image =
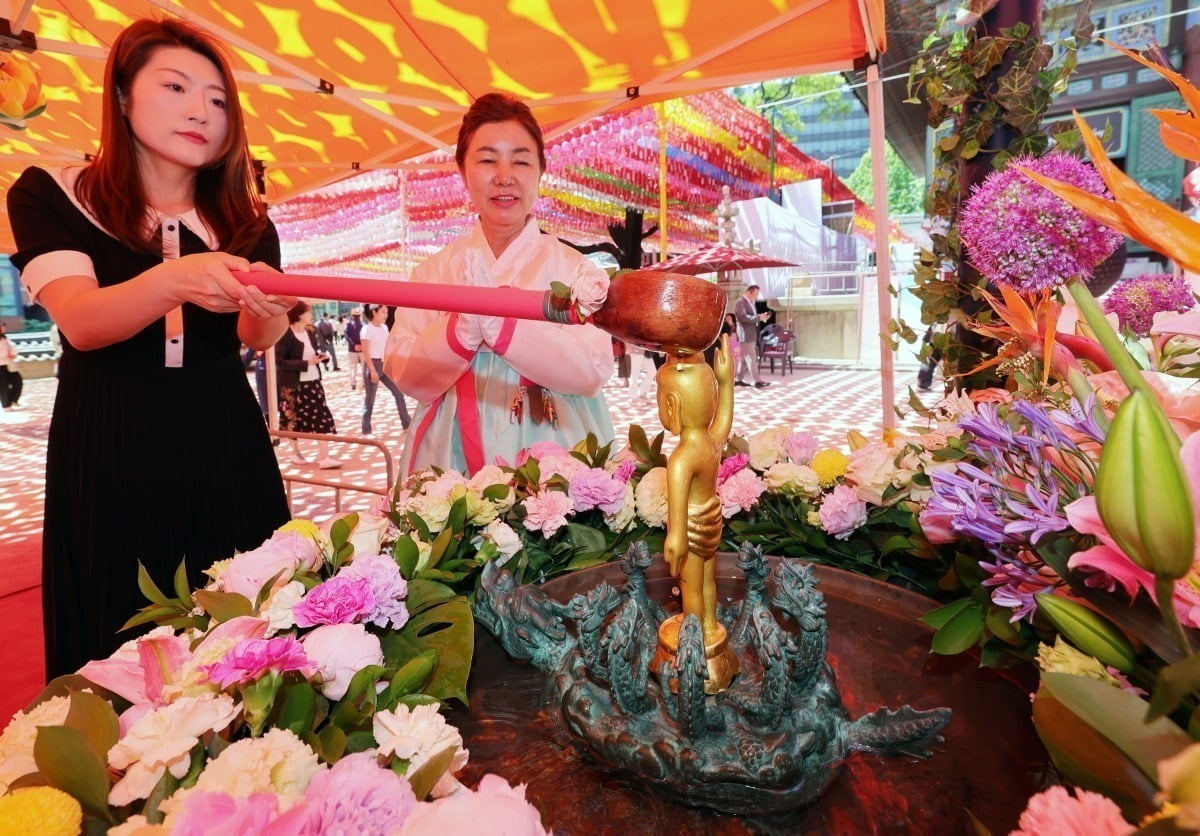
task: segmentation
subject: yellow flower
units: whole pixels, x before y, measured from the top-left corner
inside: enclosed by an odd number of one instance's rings
[[[1163,791],[1158,799],[1165,807],[1172,807],[1176,825],[1187,829],[1200,828],[1200,743],[1195,743],[1185,748],[1172,757],[1159,761],[1157,767],[1158,781]]]
[[[1060,636],[1056,636],[1054,645],[1040,644],[1037,655],[1038,666],[1044,671],[1052,673],[1062,673],[1094,679],[1119,687],[1120,683],[1112,676],[1098,659],[1074,648]]]
[[[79,833],[82,825],[82,810],[78,801],[67,793],[53,787],[44,786],[20,789],[0,798],[0,836],[17,836],[21,834],[38,834],[42,836],[73,836]]]
[[[817,473],[820,484],[824,487],[828,487],[832,485],[846,473],[850,461],[848,456],[838,450],[830,448],[821,451],[815,454],[810,464],[811,468]]]
[[[282,526],[278,531],[285,532],[295,532],[319,542],[321,534],[319,527],[311,521],[304,519],[298,518],[291,520]]]

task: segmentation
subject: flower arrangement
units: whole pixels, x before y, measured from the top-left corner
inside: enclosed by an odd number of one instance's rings
[[[160,625],[121,646],[110,658],[89,662],[75,675],[56,679],[29,709],[16,715],[0,737],[0,822],[35,822],[38,833],[78,833],[81,826],[117,834],[188,833],[453,833],[484,814],[520,833],[543,834],[539,814],[524,802],[523,789],[490,775],[473,791],[453,778],[469,758],[460,735],[438,712],[443,699],[464,698],[473,645],[473,622],[467,601],[434,580],[405,579],[392,556],[379,553],[387,521],[350,514],[323,530],[308,521],[292,520],[256,549],[222,560],[206,571],[212,580],[202,589],[188,590],[182,565],[170,598],[142,570],[138,581],[151,603],[128,623]]]
[[[1039,245],[1062,250],[1037,254],[1035,271],[1010,276],[1007,262],[977,258],[995,235],[980,223],[963,223],[963,241],[987,277],[1003,286],[1005,320],[1018,308],[1050,310],[1061,287],[1077,304],[1088,334],[1059,335],[1057,315],[1027,320],[1037,337],[1024,342],[1048,366],[1056,362],[1056,382],[1012,372],[1003,402],[961,422],[964,456],[953,473],[933,475],[933,498],[920,514],[934,540],[942,532],[960,549],[955,571],[968,596],[927,614],[937,652],[955,652],[981,645],[985,663],[1032,659],[1041,671],[1032,719],[1062,778],[1078,790],[1053,789],[1032,799],[1021,820],[1020,833],[1179,832],[1200,826],[1200,668],[1196,630],[1200,625],[1200,555],[1197,551],[1200,437],[1190,419],[1194,396],[1142,372],[1149,354],[1129,351],[1086,286],[1087,261],[1071,262],[1075,252],[1099,239],[1079,224],[1070,227],[1079,238],[1061,241],[1047,234]],[[1072,162],[1048,176],[1045,166],[1024,161],[995,177],[1011,185],[1022,175],[1048,190],[1043,195],[1027,183],[1025,202],[1066,229],[1063,211],[1076,211],[1160,249],[1188,267],[1200,264],[1184,219],[1148,196],[1108,160],[1094,133],[1076,120],[1104,188]],[[1191,302],[1163,277],[1142,277],[1120,291],[1108,305],[1130,334],[1146,334],[1161,347],[1155,330]],[[984,183],[973,196],[980,219],[1008,198],[1000,183]],[[1200,124],[1193,115],[1174,114],[1169,124],[1200,139]],[[1083,337],[1102,352],[1076,356],[1068,349]],[[1068,202],[1073,210],[1044,208],[1053,199]],[[1196,110],[1200,95],[1190,88],[1183,96]],[[1187,83],[1168,70],[1159,70],[1179,86]],[[1191,332],[1175,322],[1166,335]],[[1024,253],[1031,241],[1009,245]],[[1018,223],[1014,235],[1030,233]]]
[[[652,552],[661,550],[667,515],[666,472],[662,433],[651,441],[637,425],[630,428],[628,445],[615,452],[591,436],[570,449],[544,442],[520,453],[515,467],[486,466],[474,475],[431,470],[415,473],[395,488],[389,515],[396,526],[394,552],[407,577],[443,581],[465,591],[472,590],[479,570],[488,560],[498,560],[520,582],[540,582],[557,574],[615,559],[635,541],[646,540]],[[852,452],[820,448],[812,434],[778,427],[729,441],[720,464],[717,490],[726,522],[724,542],[731,551],[749,539],[774,553],[812,559],[892,579],[931,592],[947,567],[916,525],[916,500],[929,491],[929,471],[949,465],[927,446],[943,447],[948,435],[943,431],[891,444],[871,443],[855,433]]]

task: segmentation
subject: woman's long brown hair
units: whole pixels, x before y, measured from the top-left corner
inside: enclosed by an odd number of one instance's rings
[[[198,213],[215,235],[221,250],[244,256],[249,254],[268,222],[266,207],[257,192],[236,84],[222,46],[211,35],[192,25],[175,19],[140,19],[122,31],[111,48],[105,70],[101,143],[95,159],[82,173],[76,185],[77,197],[105,228],[131,248],[150,253],[161,252],[160,232],[147,226],[147,200],[138,165],[134,138],[129,123],[122,110],[121,99],[128,96],[134,79],[157,49],[182,46],[210,60],[219,70],[226,92],[227,133],[216,160],[196,174],[195,202]]]

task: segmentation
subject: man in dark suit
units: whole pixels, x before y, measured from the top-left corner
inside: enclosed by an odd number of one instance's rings
[[[737,326],[737,334],[741,349],[741,363],[736,371],[737,375],[735,381],[736,386],[753,386],[757,388],[764,388],[770,384],[759,378],[757,351],[759,327],[760,323],[769,317],[769,313],[757,313],[757,301],[760,290],[759,286],[753,284],[748,286],[744,294],[735,304],[734,315]]]
[[[316,329],[320,343],[318,349],[329,356],[324,362],[325,368],[329,369],[329,359],[333,359],[333,371],[340,371],[335,351],[334,340],[334,326],[329,314],[325,313],[317,324]]]

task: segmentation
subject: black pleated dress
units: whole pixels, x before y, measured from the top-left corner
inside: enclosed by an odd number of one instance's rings
[[[215,561],[257,546],[289,518],[279,470],[259,407],[240,361],[236,314],[216,314],[185,303],[183,366],[165,368],[165,318],[124,341],[92,352],[77,350],[63,333],[59,380],[48,443],[42,578],[47,678],[73,672],[90,659],[106,657],[138,631],[117,632],[121,624],[147,603],[137,587],[137,563],[141,561],[160,588],[170,596],[175,568],[185,556],[192,587],[204,582],[203,571]],[[101,287],[123,282],[154,266],[160,259],[130,250],[94,224],[69,198],[51,174],[31,167],[8,192],[9,216],[19,251],[11,259],[19,270],[44,253],[75,251],[90,256]],[[279,241],[270,225],[250,259],[279,266]],[[181,255],[208,251],[201,239],[185,226],[180,235]]]

